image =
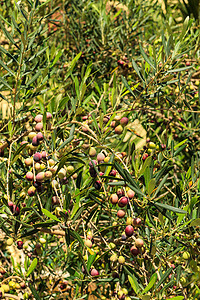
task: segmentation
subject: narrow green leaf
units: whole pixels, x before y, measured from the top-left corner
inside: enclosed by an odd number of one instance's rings
[[[160,183],[157,189],[156,190],[155,194],[153,195],[156,196],[157,195],[167,180],[167,179],[169,175],[170,174],[166,174],[165,176]]]
[[[133,273],[132,276],[128,275],[128,279],[131,285],[131,286],[136,294],[137,295],[138,295],[140,288],[139,290],[139,286],[136,278]]]
[[[8,73],[15,77],[15,74],[3,63],[4,62],[0,60],[0,64],[7,72],[8,70]]]
[[[87,267],[88,271],[89,271],[96,257],[96,253],[95,252],[92,256],[91,253],[88,258],[87,265]]]
[[[28,82],[26,85],[27,87],[35,81],[41,74],[41,70],[39,70]]]
[[[54,221],[60,222],[60,221],[57,217],[47,210],[43,208],[42,210],[43,214],[44,214],[51,219],[56,220]]]
[[[70,235],[77,240],[78,240],[82,247],[84,247],[84,243],[82,239],[78,233],[77,232],[70,229],[69,228],[70,232]]]
[[[151,194],[153,191],[155,187],[156,183],[156,182],[155,178],[153,178],[149,181],[147,190],[149,195],[151,195]]]
[[[26,274],[27,277],[33,272],[37,265],[38,260],[37,259],[36,257],[32,262]]]
[[[143,173],[145,172],[146,167],[151,165],[152,157],[153,156],[148,156],[144,163],[143,164],[141,170],[140,168],[139,174],[140,176],[144,174]]]
[[[155,288],[157,290],[159,286],[163,283],[164,283],[164,282],[168,277],[171,272],[172,272],[173,268],[172,267],[168,269],[162,276]]]
[[[29,284],[31,285],[29,285],[33,295],[36,300],[41,300],[41,299],[38,294],[36,290],[33,285]]]
[[[132,63],[133,67],[135,70],[140,79],[144,82],[145,82],[145,80],[138,67],[135,61],[132,59]]]
[[[15,45],[15,41],[14,40],[10,34],[3,25],[0,19],[0,25],[5,35],[10,41],[11,43]],[[18,45],[17,48],[19,48]]]
[[[129,85],[126,79],[122,76],[121,75],[122,81],[124,85],[133,96],[135,96],[135,95]]]
[[[58,147],[57,151],[58,151],[64,147],[73,140],[74,136],[75,126],[75,124],[73,124],[70,130],[69,137]]]
[[[142,44],[139,44],[140,50],[143,57],[146,62],[156,71],[156,69],[152,62],[151,61],[146,54],[144,50],[141,45]]]
[[[194,220],[189,224],[192,226],[200,226],[200,218],[198,218]]]
[[[157,275],[155,272],[151,277],[149,283],[146,287],[142,292],[142,294],[146,293],[147,292],[152,288],[155,283],[157,279]]]
[[[156,202],[153,204],[156,206],[158,206],[167,210],[174,211],[172,212],[183,214],[187,213],[187,212],[183,210],[169,205]]]
[[[183,300],[184,298],[184,296],[176,296],[171,298],[165,299],[168,300]]]
[[[7,87],[11,90],[12,90],[12,89],[8,83],[0,76],[0,81]]]

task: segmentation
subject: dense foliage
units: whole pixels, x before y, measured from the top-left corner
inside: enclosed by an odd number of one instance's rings
[[[199,299],[200,266],[199,235],[200,217],[199,196],[200,192],[199,169],[200,160],[199,145],[200,100],[199,63],[199,1],[177,2],[138,1],[128,0],[122,2],[101,0],[97,1],[26,0],[18,1],[1,1],[0,14],[0,192],[0,299],[140,299],[144,300],[157,299]]]

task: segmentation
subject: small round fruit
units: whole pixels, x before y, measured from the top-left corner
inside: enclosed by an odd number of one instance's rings
[[[134,198],[135,194],[136,193],[132,190],[130,188],[127,192],[127,195],[129,199],[130,199]]]
[[[42,151],[41,154],[43,159],[46,159],[47,158],[47,154],[46,151]]]
[[[134,231],[134,230],[133,226],[129,225],[127,225],[125,229],[125,233],[127,237],[128,236],[129,237],[133,235]]]
[[[138,247],[132,246],[130,250],[130,251],[133,256],[137,256],[139,253],[139,249],[137,248]]]
[[[121,197],[118,201],[118,206],[121,207],[125,207],[128,203],[129,199],[128,198],[124,196],[125,197]]]
[[[144,241],[142,239],[138,238],[135,240],[135,246],[138,248],[142,248],[144,245]]]
[[[37,136],[37,135],[33,137],[32,142],[32,146],[38,146],[39,144],[39,140]]]
[[[125,262],[125,258],[123,256],[119,256],[118,261],[120,264],[124,264]]]
[[[133,221],[133,225],[137,227],[139,227],[140,226],[142,222],[140,218],[134,218]]]
[[[70,174],[74,172],[74,167],[71,165],[66,168],[68,174]]]
[[[28,194],[30,197],[34,196],[36,192],[36,188],[33,186],[31,186],[28,190]]]
[[[37,131],[41,131],[43,128],[43,123],[40,122],[35,125],[35,130]]]
[[[46,179],[50,179],[52,176],[52,172],[50,171],[46,171],[45,174],[44,174]]]
[[[47,120],[52,119],[52,114],[49,112],[46,113],[46,118]]]
[[[53,159],[49,159],[48,162],[50,167],[54,166],[55,165],[55,161]]]
[[[85,245],[86,246],[90,248],[92,248],[92,241],[90,239],[86,239],[84,243]]]
[[[97,160],[98,162],[103,161],[104,161],[105,157],[105,156],[101,151],[97,156]]]
[[[120,123],[123,127],[124,126],[128,124],[128,118],[127,117],[123,117],[120,121]]]
[[[112,262],[116,262],[118,259],[118,257],[116,253],[115,252],[112,256],[111,254],[110,261]]]
[[[41,153],[37,152],[33,155],[33,158],[35,162],[39,162],[42,158],[42,157]]]
[[[115,133],[119,135],[122,134],[123,131],[123,127],[121,125],[117,125],[119,126],[115,127]]]
[[[113,204],[117,204],[118,202],[118,198],[117,194],[112,194],[110,197],[110,202]]]
[[[37,134],[36,132],[31,132],[28,134],[28,138],[32,140],[34,136],[38,135]]]
[[[90,273],[92,277],[93,276],[98,276],[99,274],[98,270],[94,269],[92,269]]]
[[[40,239],[39,237],[39,241],[41,244],[45,244],[46,243],[46,239],[41,237]]]
[[[43,115],[39,114],[35,117],[34,121],[35,119],[35,122],[40,123],[38,122],[42,122],[43,118]]]
[[[26,178],[28,181],[32,181],[34,178],[34,174],[31,172],[27,172],[26,174]]]
[[[66,170],[63,168],[61,168],[58,173],[59,180],[60,179],[64,179],[62,178],[66,177]]]
[[[40,132],[36,135],[36,138],[39,140],[37,141],[42,141],[44,138],[43,134]]]
[[[182,256],[184,260],[188,260],[190,257],[190,253],[187,251],[183,252],[183,255]]]
[[[43,172],[39,172],[36,176],[36,181],[41,182],[43,181],[45,177],[45,173]]]
[[[40,167],[40,163],[35,163],[34,168],[35,166],[35,170],[39,171],[41,168]]]
[[[133,224],[133,220],[132,217],[127,217],[126,224],[127,225],[132,225]]]
[[[96,156],[96,149],[93,147],[91,147],[89,151],[89,156],[92,157]]]
[[[23,242],[21,241],[17,241],[17,247],[18,249],[22,249],[23,247]]]
[[[117,215],[118,218],[123,218],[125,216],[126,212],[123,210],[118,210]]]
[[[155,149],[156,148],[156,144],[152,142],[149,142],[148,147],[151,149]]]
[[[6,243],[9,247],[10,246],[13,244],[13,238],[9,238],[10,239],[7,239]]]
[[[30,158],[31,157],[27,158],[26,157],[25,161],[24,161],[26,166],[32,166],[33,165],[33,161],[32,157]]]
[[[8,293],[10,289],[9,285],[7,284],[2,284],[1,287],[1,289],[3,289],[5,293]]]

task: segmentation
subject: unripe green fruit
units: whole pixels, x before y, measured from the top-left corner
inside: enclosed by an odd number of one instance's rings
[[[156,144],[152,142],[149,142],[148,147],[151,149],[155,149],[156,148]]]
[[[29,295],[26,291],[23,295],[23,297],[25,300],[29,298]]]
[[[122,291],[124,295],[127,295],[128,294],[128,290],[126,288],[122,288]]]
[[[61,168],[58,173],[59,180],[60,179],[64,179],[62,178],[66,177],[66,170],[63,168]]]
[[[185,277],[181,277],[180,280],[181,284],[184,285],[188,282],[187,281]]]
[[[56,207],[55,211],[55,215],[59,217],[60,217],[60,213],[62,210],[60,207]]]
[[[6,242],[8,246],[11,246],[13,243],[13,238],[9,238],[9,240],[8,238]]]
[[[50,171],[46,171],[45,173],[45,177],[46,179],[50,179],[52,176],[52,172]]]
[[[138,248],[142,248],[144,245],[144,241],[142,239],[138,238],[135,240],[135,246]]]
[[[38,171],[41,170],[40,163],[35,163],[34,167],[36,168],[34,169]]]
[[[119,256],[118,261],[120,264],[124,264],[125,262],[125,258],[123,256]]]
[[[110,249],[114,249],[116,246],[114,243],[110,242],[109,245]]]
[[[108,155],[106,158],[105,156],[104,162],[107,163],[109,162],[110,158]]]
[[[182,256],[184,260],[188,260],[190,257],[190,253],[187,251],[183,252],[183,255]]]
[[[5,284],[2,284],[1,287],[1,289],[3,289],[5,293],[8,293],[10,289],[9,285]]]
[[[118,125],[115,129],[115,133],[119,135],[123,132],[123,127],[120,125]]]
[[[39,241],[41,244],[45,244],[46,243],[46,239],[41,237],[40,239],[39,237]]]
[[[24,161],[26,166],[32,166],[33,164],[33,158],[32,157],[30,158],[26,158],[25,161]]]
[[[40,169],[41,171],[45,169],[46,167],[46,165],[42,163],[40,165]]]
[[[129,225],[133,225],[133,221],[132,217],[127,217],[126,224]]]
[[[92,157],[96,156],[96,149],[93,147],[91,147],[89,151],[89,156]]]
[[[58,188],[59,187],[58,183],[55,179],[53,180],[52,180],[51,184],[53,188]]]
[[[37,134],[36,132],[31,132],[28,134],[28,138],[32,140],[34,136],[38,135]]]
[[[72,166],[68,166],[67,169],[67,173],[70,174],[74,171],[74,167]]]
[[[55,165],[55,161],[53,159],[49,159],[48,162],[50,167],[54,166]]]
[[[110,258],[111,263],[112,262],[116,262],[118,259],[118,258],[117,254],[114,253]]]

